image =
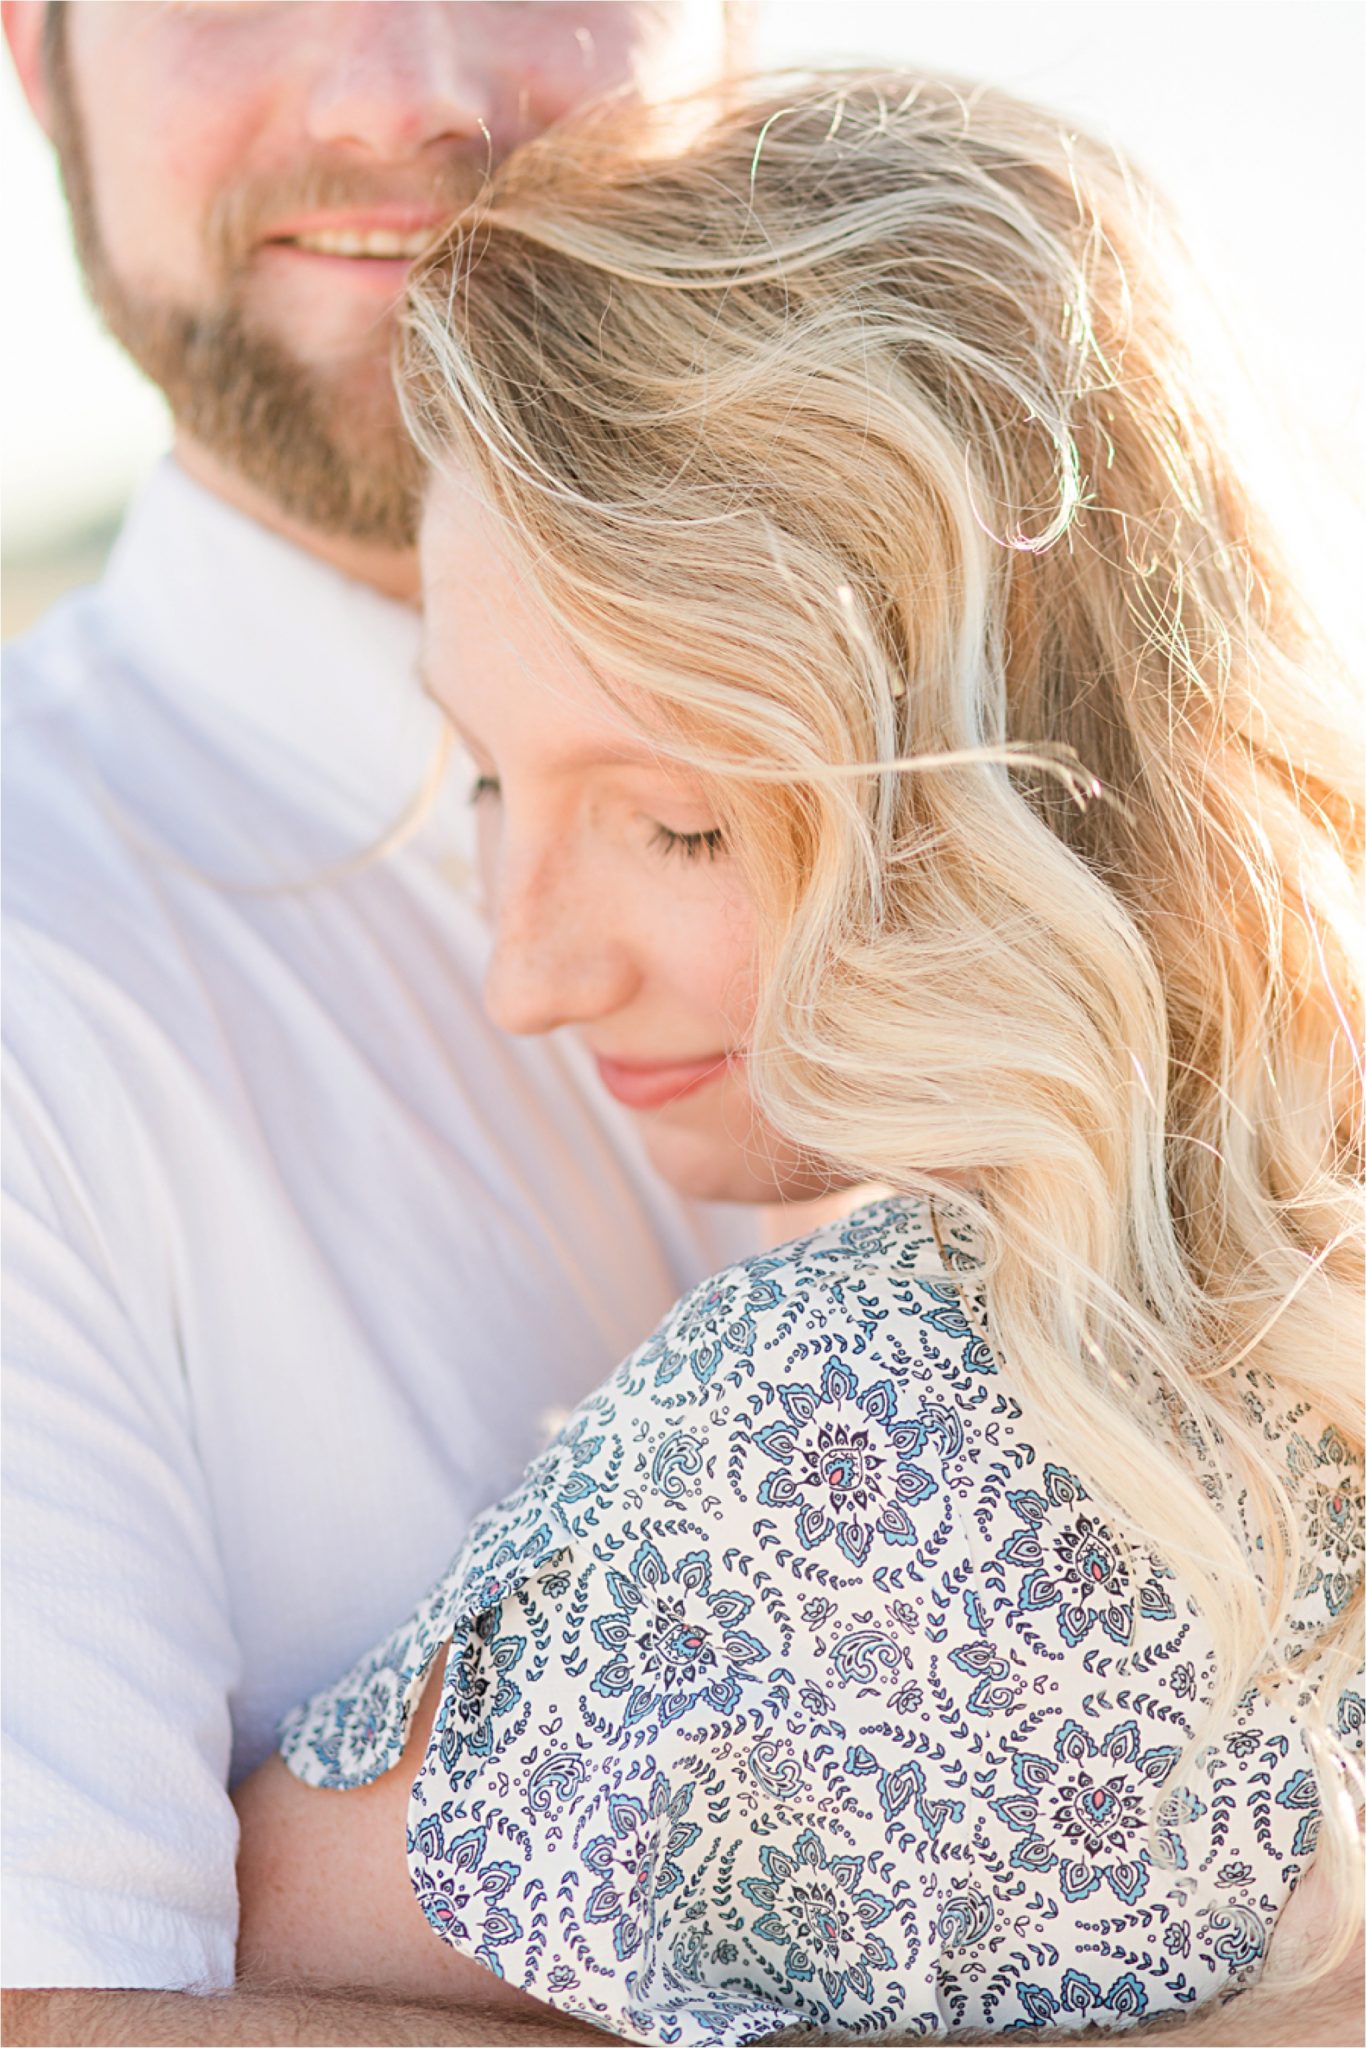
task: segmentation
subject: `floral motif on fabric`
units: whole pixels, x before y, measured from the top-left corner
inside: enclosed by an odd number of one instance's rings
[[[863,1387],[844,1364],[832,1362],[825,1366],[819,1386],[800,1383],[777,1386],[777,1398],[783,1416],[755,1432],[754,1443],[778,1468],[761,1482],[755,1498],[764,1506],[795,1509],[797,1540],[807,1550],[832,1542],[853,1565],[865,1565],[876,1540],[895,1545],[915,1541],[913,1510],[937,1490],[935,1478],[916,1462],[935,1426],[899,1412],[897,1388],[887,1379]]]
[[[1300,1591],[1309,1594],[1321,1593],[1333,1615],[1342,1611],[1351,1596],[1360,1568],[1360,1548],[1363,1519],[1363,1475],[1341,1433],[1330,1427],[1323,1432],[1314,1451],[1307,1453],[1302,1445],[1296,1444],[1296,1466],[1308,1493],[1307,1546]]]
[[[711,1557],[702,1549],[687,1554],[670,1570],[653,1541],[639,1545],[627,1570],[613,1569],[606,1575],[612,1610],[594,1619],[591,1632],[610,1657],[592,1676],[591,1690],[608,1695],[626,1695],[625,1720],[631,1724],[654,1712],[667,1723],[698,1702],[727,1714],[740,1703],[742,1681],[771,1654],[765,1644],[742,1626],[754,1604],[751,1594],[711,1589]]]
[[[418,1902],[432,1928],[451,1944],[472,1955],[500,1977],[503,1973],[497,1950],[522,1935],[522,1924],[503,1902],[522,1873],[518,1864],[490,1857],[487,1827],[475,1826],[447,1835],[437,1818],[423,1821],[408,1842],[414,1861],[414,1883]]]
[[[611,1927],[614,1955],[623,1960],[636,1953],[645,1938],[658,1904],[683,1882],[678,1857],[699,1838],[699,1826],[686,1818],[693,1788],[687,1784],[673,1795],[662,1778],[656,1778],[648,1802],[624,1793],[610,1794],[607,1801],[608,1828],[582,1849],[582,1862],[598,1881],[584,1902],[585,1921]]]
[[[1086,1898],[1104,1882],[1120,1903],[1132,1906],[1148,1887],[1149,1855],[1143,1840],[1152,1806],[1150,1786],[1164,1783],[1178,1762],[1179,1750],[1173,1744],[1141,1750],[1139,1725],[1131,1719],[1107,1730],[1100,1740],[1071,1718],[1055,1734],[1051,1756],[1022,1751],[1012,1758],[1013,1793],[989,1802],[991,1811],[1021,1838],[1010,1858],[1012,1866],[1036,1872],[1055,1871],[1063,1895],[1069,1902]]]
[[[862,1885],[864,1858],[834,1854],[810,1827],[797,1838],[789,1851],[767,1844],[759,1850],[763,1877],[743,1879],[738,1889],[761,1913],[752,1928],[754,1939],[774,1942],[782,1951],[783,1968],[794,1982],[818,1979],[827,2000],[837,2009],[851,1993],[867,2001],[873,1997],[873,1973],[895,1970],[895,1955],[877,1931],[895,1910],[893,1898]]]
[[[1175,1611],[1149,1559],[1138,1574],[1099,1516],[1084,1506],[1089,1497],[1080,1482],[1062,1466],[1051,1462],[1044,1467],[1042,1489],[1018,1489],[1006,1497],[1020,1525],[999,1553],[1002,1561],[1024,1572],[1018,1597],[1024,1610],[1055,1609],[1058,1630],[1069,1646],[1083,1643],[1095,1625],[1115,1642],[1126,1646],[1133,1639],[1136,1604],[1145,1616],[1169,1620]]]

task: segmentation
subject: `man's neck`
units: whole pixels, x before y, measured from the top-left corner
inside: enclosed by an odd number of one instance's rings
[[[291,518],[281,508],[188,436],[177,434],[174,444],[175,459],[188,476],[237,510],[319,558],[349,578],[368,584],[383,596],[416,605],[419,594],[417,554],[369,545],[342,535],[321,532]]]

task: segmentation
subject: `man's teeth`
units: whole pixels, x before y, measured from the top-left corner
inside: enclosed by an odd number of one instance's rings
[[[402,234],[380,228],[362,232],[328,231],[297,235],[289,238],[295,246],[318,253],[346,257],[361,257],[410,260],[420,254],[431,238],[431,229]]]

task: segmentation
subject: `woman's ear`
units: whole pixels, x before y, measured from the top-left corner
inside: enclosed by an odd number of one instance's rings
[[[1,0],[0,17],[15,70],[31,110],[46,134],[51,134],[44,52],[45,18],[49,11],[50,0]]]

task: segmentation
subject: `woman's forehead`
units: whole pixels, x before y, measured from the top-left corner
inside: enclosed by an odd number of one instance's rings
[[[647,733],[631,719],[625,694],[605,687],[555,625],[497,521],[475,492],[458,481],[440,480],[429,493],[422,525],[424,632],[420,667],[425,688],[441,703],[462,735],[478,749],[514,746],[572,767],[666,766]]]

